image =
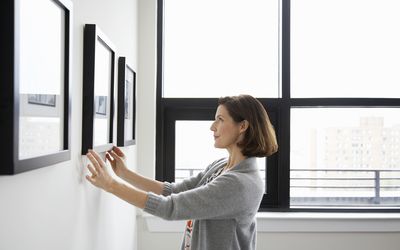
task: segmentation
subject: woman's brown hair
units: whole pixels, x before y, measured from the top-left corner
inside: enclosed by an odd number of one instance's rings
[[[267,112],[260,102],[255,98],[249,95],[241,95],[235,96],[221,97],[218,101],[218,105],[223,105],[228,111],[233,120],[238,123],[247,120],[249,124],[249,126],[245,133],[244,139],[237,144],[242,150],[242,155],[249,157],[255,156],[256,157],[261,157],[270,156],[278,150],[278,145],[274,128],[269,119]]]

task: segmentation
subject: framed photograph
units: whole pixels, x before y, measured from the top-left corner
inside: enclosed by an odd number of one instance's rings
[[[135,144],[136,102],[136,72],[132,68],[126,61],[126,57],[119,57],[118,64],[118,101],[117,132],[117,146],[126,146]]]
[[[114,95],[115,47],[105,34],[100,29],[96,24],[86,24],[84,28],[84,44],[83,67],[83,101],[82,134],[82,155],[85,155],[89,149],[93,149],[99,152],[104,152],[111,149],[113,145],[113,126],[114,104]]]
[[[28,94],[28,103],[30,104],[41,105],[45,106],[56,107],[56,95],[38,94]]]
[[[96,114],[106,116],[107,114],[107,96],[95,96],[95,112]]]
[[[71,40],[72,1],[68,0],[6,0],[1,2],[0,12],[2,17],[0,26],[2,37],[0,64],[2,69],[0,76],[0,122],[1,126],[0,135],[3,144],[2,157],[2,163],[0,167],[0,175],[11,175],[55,164],[70,159],[70,102]]]

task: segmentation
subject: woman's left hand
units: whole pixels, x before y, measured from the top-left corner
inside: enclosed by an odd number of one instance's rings
[[[101,188],[108,192],[110,192],[112,188],[112,186],[115,181],[107,171],[106,168],[106,163],[103,161],[98,153],[94,151],[89,149],[88,153],[86,155],[91,162],[92,163],[87,165],[88,170],[91,172],[91,176],[87,175],[86,174],[86,179],[90,182],[97,187]]]

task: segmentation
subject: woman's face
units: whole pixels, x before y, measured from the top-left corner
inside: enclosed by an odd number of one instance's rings
[[[219,105],[216,112],[215,119],[210,128],[210,130],[214,132],[214,146],[217,148],[229,148],[236,145],[239,140],[241,129],[241,123],[236,123],[233,119],[229,114],[227,110],[223,105]]]

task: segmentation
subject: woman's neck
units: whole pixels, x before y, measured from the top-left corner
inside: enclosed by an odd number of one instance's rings
[[[240,148],[236,147],[237,148],[229,149],[228,150],[229,154],[229,158],[226,167],[226,169],[229,169],[233,167],[242,161],[247,158],[247,157],[243,155]]]

